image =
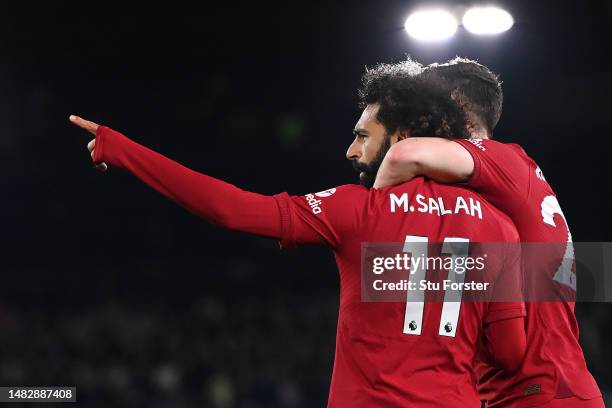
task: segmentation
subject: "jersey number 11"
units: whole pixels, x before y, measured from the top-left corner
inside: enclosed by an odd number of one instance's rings
[[[426,272],[427,262],[419,262],[415,270],[410,270],[409,282],[414,282],[410,285],[416,290],[408,290],[403,333],[409,335],[421,335],[425,302],[424,301],[424,292],[421,288],[420,282],[426,281]],[[446,291],[439,325],[439,336],[455,337],[460,313],[462,292],[456,290]],[[443,242],[441,255],[448,255],[453,258],[466,257],[469,251],[469,239],[462,238],[446,237]],[[403,252],[410,253],[413,258],[420,256],[426,261],[428,257],[428,237],[407,235],[405,241]],[[461,288],[466,273],[458,274],[451,268],[447,279],[452,283],[458,283]],[[453,259],[452,265],[456,264],[455,259]]]

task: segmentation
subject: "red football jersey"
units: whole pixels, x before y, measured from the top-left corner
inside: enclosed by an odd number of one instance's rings
[[[517,227],[522,243],[551,243],[545,250],[560,248],[555,262],[550,262],[550,253],[543,255],[544,245],[526,244],[522,259],[526,273],[525,280],[526,289],[534,294],[545,280],[565,290],[576,291],[576,275],[567,261],[573,259],[573,247],[567,222],[555,194],[537,164],[517,145],[482,139],[456,141],[470,152],[474,160],[474,172],[467,185],[509,216]],[[587,368],[578,339],[578,326],[574,313],[574,302],[560,299],[553,302],[527,302],[527,353],[523,364],[514,375],[508,376],[485,364],[479,366],[479,389],[483,397],[488,400],[488,407],[530,407],[544,403],[554,398],[574,396],[584,399],[597,398],[601,394],[595,381]]]
[[[448,239],[460,239],[467,243],[474,242],[518,242],[518,233],[509,218],[473,192],[456,186],[442,185],[419,178],[410,182],[380,190],[348,185],[298,197],[291,197],[285,193],[275,196],[282,216],[282,247],[292,247],[302,244],[325,244],[333,248],[340,275],[340,301],[334,365],[328,407],[480,407],[474,372],[474,360],[483,343],[483,326],[490,322],[524,316],[524,305],[519,302],[492,303],[472,302],[363,302],[361,298],[361,250],[363,242],[408,242],[412,239],[441,243]],[[489,267],[489,273],[510,269],[516,286],[520,292],[520,259],[513,262],[502,262]]]

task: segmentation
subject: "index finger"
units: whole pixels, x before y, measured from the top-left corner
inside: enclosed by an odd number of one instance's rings
[[[78,126],[94,135],[96,135],[99,126],[95,123],[84,119],[74,115],[71,115],[69,118],[70,121],[77,126]]]

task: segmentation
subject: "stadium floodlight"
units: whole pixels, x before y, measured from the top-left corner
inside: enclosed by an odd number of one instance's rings
[[[464,27],[469,31],[475,34],[497,34],[506,31],[512,27],[514,23],[514,21],[510,13],[500,8],[494,7],[472,7],[464,15],[462,21]]]
[[[440,40],[448,38],[454,35],[457,29],[458,23],[454,16],[450,13],[444,10],[438,9],[432,9],[430,10],[424,10],[415,12],[408,17],[405,23],[405,28],[410,36],[420,40]]]

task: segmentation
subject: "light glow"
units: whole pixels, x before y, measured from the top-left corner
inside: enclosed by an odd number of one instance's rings
[[[468,10],[464,15],[462,21],[464,27],[473,34],[498,34],[508,30],[513,26],[514,22],[513,18],[509,12],[500,8],[494,7],[475,7]]]
[[[405,28],[409,35],[414,38],[420,40],[441,40],[452,37],[455,33],[458,25],[457,21],[453,15],[445,10],[435,9],[431,10],[424,10],[415,12],[408,17],[405,23]]]

